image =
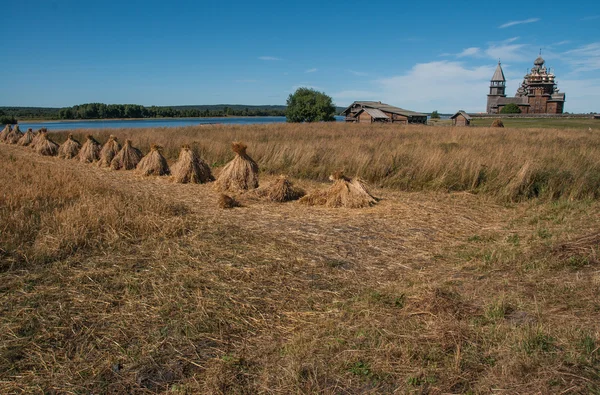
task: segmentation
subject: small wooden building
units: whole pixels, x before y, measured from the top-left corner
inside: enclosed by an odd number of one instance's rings
[[[455,114],[451,117],[453,126],[470,126],[471,121],[471,117],[465,112],[461,110]]]
[[[377,109],[367,108],[363,108],[355,115],[358,123],[373,123],[377,122],[382,123],[386,123],[391,121],[386,114],[381,111]]]
[[[384,123],[394,123],[403,124],[414,123],[427,124],[427,115],[389,105],[381,102],[361,101],[356,101],[346,109],[341,115],[345,115],[345,122],[362,123],[373,123],[377,122]]]

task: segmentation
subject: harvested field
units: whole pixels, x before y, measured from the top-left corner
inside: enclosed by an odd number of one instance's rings
[[[597,393],[600,389],[600,273],[598,265],[600,200],[541,195],[505,200],[504,189],[477,190],[477,194],[431,186],[379,188],[390,180],[382,176],[371,192],[380,200],[375,206],[359,209],[312,207],[294,201],[278,205],[247,192],[234,195],[242,207],[224,211],[217,203],[221,194],[210,184],[178,184],[165,177],[140,177],[134,172],[120,172],[40,155],[23,147],[1,144],[0,149],[0,185],[11,185],[0,192],[0,393],[470,393]],[[551,154],[581,183],[590,168],[585,161],[598,157],[598,137],[580,132],[551,131],[544,140],[537,132],[514,134],[506,127],[475,136],[497,142],[501,150],[518,143],[501,142],[508,136],[525,143],[508,158],[491,156],[486,162],[500,170],[495,177],[510,180],[519,173],[524,179]],[[269,185],[277,180],[277,152],[297,148],[296,159],[306,166],[297,142],[275,144],[278,128],[213,128],[191,132],[186,142],[197,145],[217,176],[230,158],[230,141],[244,140],[261,170],[261,184]],[[354,145],[364,129],[349,127],[349,142],[343,142],[334,125],[329,140],[309,124],[305,136],[286,124],[283,128],[314,154],[319,146],[328,152],[313,165],[321,171],[344,169],[349,176],[374,177],[370,166],[354,172],[376,139],[365,139],[361,150]],[[454,151],[485,149],[485,144],[459,130],[435,143],[427,128],[400,128],[401,136],[388,136],[389,127],[380,138],[401,141],[394,147],[400,154],[431,149],[430,170],[464,157]],[[165,155],[172,165],[185,139],[177,133],[161,141],[159,132],[121,131],[117,134],[146,150],[145,134],[165,146]],[[289,176],[294,185],[307,191],[330,188],[310,167]],[[392,150],[382,141],[369,163],[376,168]],[[452,140],[459,141],[449,159],[438,153],[436,147]],[[426,160],[414,155],[415,179]],[[301,165],[285,160],[288,175]],[[579,165],[567,155],[579,151]],[[410,166],[402,161],[397,170],[406,172]],[[409,133],[423,132],[422,141]],[[54,134],[56,142],[67,137]]]

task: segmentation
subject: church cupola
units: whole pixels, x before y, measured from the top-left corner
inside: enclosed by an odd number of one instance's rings
[[[490,82],[490,91],[489,95],[500,96],[505,96],[505,89],[506,81],[501,65],[500,61],[498,61],[498,65]]]

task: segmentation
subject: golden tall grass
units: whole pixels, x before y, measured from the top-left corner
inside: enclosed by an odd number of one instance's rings
[[[295,178],[326,181],[330,174],[342,168],[349,177],[357,175],[373,185],[408,191],[434,190],[439,191],[465,191],[493,196],[505,201],[517,201],[534,197],[549,199],[600,199],[600,134],[580,129],[546,129],[478,128],[373,125],[319,124],[309,125],[279,124],[275,125],[230,126],[215,125],[166,129],[153,129],[105,130],[98,133],[99,139],[105,139],[112,133],[134,140],[137,146],[148,152],[151,140],[164,147],[163,153],[167,160],[176,161],[180,145],[189,144],[199,150],[200,156],[213,166],[222,166],[232,158],[230,147],[231,141],[242,140],[248,142],[251,155],[265,174],[286,174]],[[521,179],[522,185],[517,186],[519,170],[529,162],[530,177]]]

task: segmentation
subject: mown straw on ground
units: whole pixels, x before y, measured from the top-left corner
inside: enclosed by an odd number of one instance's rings
[[[149,180],[130,172],[112,172],[75,162],[43,157],[19,146],[0,144],[0,185],[6,185],[0,196],[0,391],[4,393],[287,393],[599,393],[600,304],[598,267],[592,257],[600,227],[600,201],[534,199],[501,205],[488,194],[374,189],[373,194],[382,198],[376,206],[360,210],[335,210],[292,203],[275,204],[243,194],[236,195],[244,207],[224,211],[217,205],[218,195],[210,185],[180,185],[160,178]],[[297,182],[311,191],[327,186],[304,178]],[[269,174],[262,174],[266,186],[276,179]],[[306,145],[310,147],[313,136],[305,132]],[[568,139],[567,152],[579,145]],[[593,147],[594,136],[589,135],[585,146]],[[552,134],[539,145],[551,145]]]

